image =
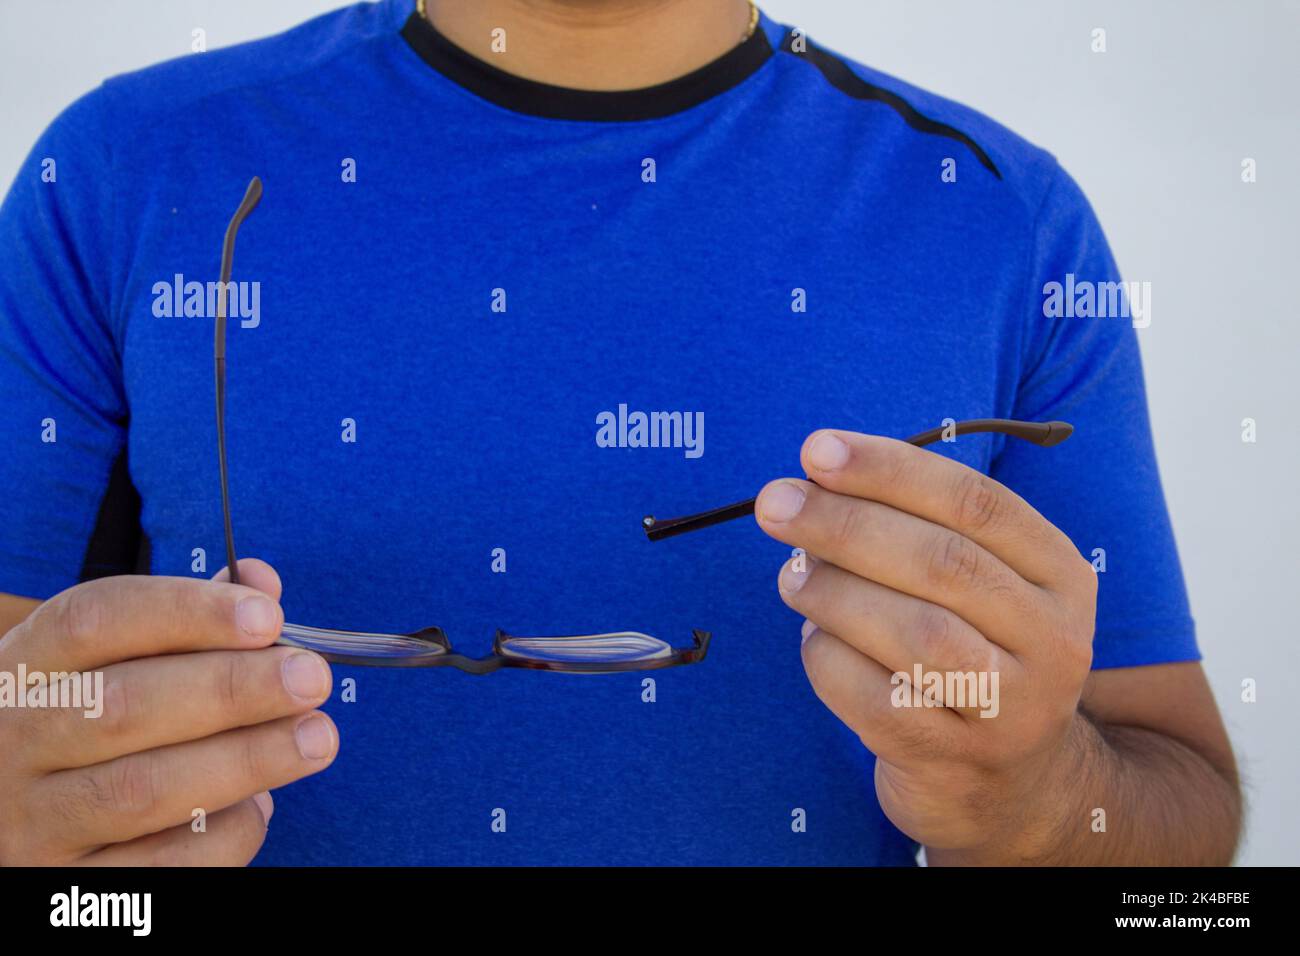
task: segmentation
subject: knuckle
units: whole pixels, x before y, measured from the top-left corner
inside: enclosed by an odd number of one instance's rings
[[[953,623],[948,613],[936,605],[927,605],[918,613],[914,631],[914,637],[919,654],[923,662],[931,663],[946,660],[950,655],[953,643]]]
[[[1062,641],[1062,652],[1069,668],[1071,677],[1077,680],[1082,680],[1090,672],[1093,658],[1093,641],[1090,633],[1085,637],[1072,637]]]
[[[958,527],[964,533],[980,533],[995,527],[1002,521],[1004,507],[1001,494],[990,479],[980,473],[971,471],[965,474],[958,480],[954,494]]]
[[[7,630],[0,629],[0,667],[7,661],[14,648],[22,642],[30,640],[30,636],[34,622],[45,617],[42,613],[48,605],[48,601],[39,605],[28,614],[20,621]]]
[[[831,538],[834,547],[843,552],[851,549],[862,542],[866,535],[870,521],[868,505],[864,502],[847,500],[840,503],[832,522]]]
[[[224,655],[224,659],[214,667],[214,679],[213,695],[222,713],[228,716],[240,713],[243,696],[242,690],[248,678],[248,666],[242,654],[236,652]]]
[[[892,441],[880,442],[878,448],[873,448],[870,455],[864,456],[870,467],[876,469],[883,483],[882,487],[897,487],[904,486],[911,482],[913,477],[913,447]]]
[[[60,824],[76,827],[92,819],[106,815],[136,816],[152,805],[157,788],[154,771],[149,765],[152,759],[146,754],[135,754],[104,765],[81,769],[66,776],[52,792],[46,804],[56,830]]]
[[[178,625],[184,622],[202,622],[206,614],[210,613],[213,598],[207,582],[188,579],[155,579],[155,585],[160,590],[153,602],[159,623]]]
[[[263,788],[264,782],[271,780],[271,764],[267,748],[260,734],[246,733],[240,736],[237,746],[236,763],[238,770],[248,785]]]
[[[931,584],[943,589],[969,590],[977,585],[983,568],[978,549],[969,540],[959,534],[945,533],[936,536],[926,562],[927,576]]]
[[[48,749],[57,743],[68,712],[66,708],[34,708],[10,709],[0,704],[0,786],[9,787],[19,783],[18,773],[38,764],[43,757],[49,757]]]
[[[1077,583],[1056,595],[1057,603],[1071,623],[1070,632],[1074,633],[1085,630],[1090,637],[1095,623],[1099,585],[1097,574],[1088,562],[1082,562],[1076,573]]]
[[[990,672],[994,665],[991,649],[975,635],[969,632],[952,613],[942,608],[931,605],[919,613],[916,628],[916,639],[923,662],[936,669],[964,674],[977,674]]]
[[[103,809],[102,795],[104,791],[92,771],[81,771],[61,781],[59,786],[55,787],[45,802],[48,823],[57,829],[62,825],[75,825]]]
[[[157,760],[150,752],[142,752],[119,759],[109,766],[106,777],[101,783],[101,791],[96,795],[98,805],[114,814],[132,818],[146,816],[158,806],[162,789],[159,778],[159,765]]]
[[[1085,597],[1090,601],[1095,600],[1099,589],[1099,576],[1092,563],[1079,554],[1072,564],[1072,577],[1078,581],[1078,586]]]
[[[100,588],[93,583],[69,589],[51,602],[58,620],[58,629],[64,638],[77,648],[91,647],[97,641],[104,627],[106,614]]]
[[[109,736],[117,736],[126,732],[138,721],[140,702],[137,694],[132,689],[129,681],[119,674],[115,675],[110,670],[105,676],[102,712],[98,718],[101,730]]]

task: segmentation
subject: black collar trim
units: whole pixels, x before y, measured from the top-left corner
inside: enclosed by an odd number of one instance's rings
[[[761,25],[750,38],[716,60],[686,75],[660,85],[627,91],[588,91],[550,85],[515,76],[471,55],[455,45],[416,12],[409,17],[400,34],[426,63],[455,83],[487,101],[516,112],[550,119],[604,122],[625,122],[657,119],[688,110],[740,84],[762,67],[774,53],[770,42]]]
[[[910,127],[922,133],[942,136],[963,144],[970,149],[978,161],[999,180],[1003,178],[998,168],[985,150],[967,134],[949,125],[924,116],[898,94],[874,85],[861,78],[844,60],[807,41],[805,52],[795,52],[794,47],[795,32],[791,31],[785,37],[781,45],[781,51],[812,62],[831,85],[849,96],[859,100],[881,102],[895,110]]]

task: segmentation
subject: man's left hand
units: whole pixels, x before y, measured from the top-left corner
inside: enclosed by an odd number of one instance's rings
[[[947,849],[985,860],[1024,861],[1049,853],[1072,772],[1092,730],[1077,709],[1091,663],[1098,577],[1066,535],[1005,486],[965,465],[897,440],[824,429],[808,436],[800,460],[811,481],[784,478],[767,485],[757,500],[756,517],[766,534],[805,551],[782,567],[778,584],[785,603],[806,617],[802,658],[819,698],[877,755],[875,786],[882,809],[901,830],[928,847]],[[951,693],[976,686],[997,691],[991,701]],[[930,706],[913,706],[930,686]],[[917,665],[927,680],[913,689]]]

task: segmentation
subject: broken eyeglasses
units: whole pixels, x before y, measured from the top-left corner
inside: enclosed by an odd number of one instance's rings
[[[657,669],[697,662],[706,656],[711,634],[694,630],[692,646],[676,648],[659,639],[640,632],[617,632],[601,634],[530,637],[497,632],[491,655],[478,659],[455,653],[442,628],[432,627],[407,635],[337,631],[285,623],[279,643],[313,650],[335,663],[397,667],[451,666],[470,674],[483,675],[506,667],[574,673],[609,673]]]
[[[612,673],[663,668],[699,662],[707,655],[710,633],[695,629],[691,646],[678,647],[641,632],[624,631],[582,635],[520,636],[498,631],[490,656],[473,658],[454,652],[446,634],[436,626],[405,634],[342,631],[285,623],[277,643],[309,649],[336,663],[392,667],[450,666],[478,676],[508,667],[574,673]],[[233,267],[233,252],[239,227],[259,203],[263,190],[260,179],[254,176],[224,236],[214,341],[214,361],[217,438],[224,534],[230,582],[240,584],[233,538],[225,433],[227,296]],[[922,432],[906,441],[920,447],[944,437],[980,432],[1004,433],[1046,447],[1058,444],[1070,436],[1073,427],[1063,422],[1032,423],[1007,420],[989,419],[962,422]],[[754,513],[755,498],[702,513],[660,521],[649,515],[642,523],[650,540],[666,538]]]

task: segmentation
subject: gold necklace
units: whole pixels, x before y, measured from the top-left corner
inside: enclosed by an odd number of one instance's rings
[[[753,0],[750,0],[749,4],[750,12],[750,17],[747,29],[742,38],[742,43],[752,38],[758,26],[760,17],[759,10]],[[426,0],[417,0],[417,11],[421,19],[427,20],[427,13]]]

